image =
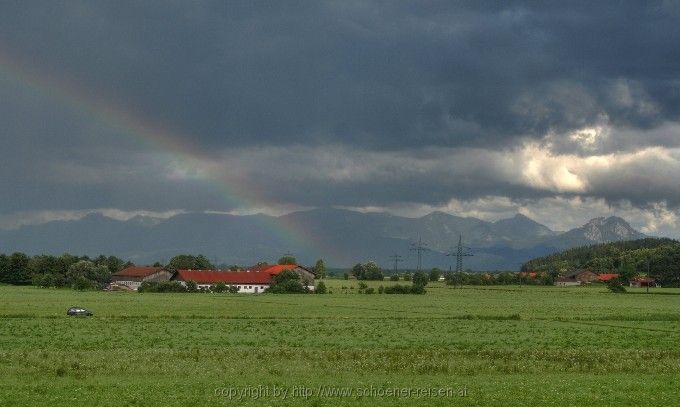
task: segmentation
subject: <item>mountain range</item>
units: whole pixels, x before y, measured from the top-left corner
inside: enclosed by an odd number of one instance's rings
[[[393,267],[389,256],[402,255],[398,268],[416,268],[416,257],[411,244],[421,238],[429,250],[423,254],[423,267],[438,267],[446,269],[453,263],[455,268],[455,256],[445,256],[454,250],[460,235],[472,256],[464,258],[465,268],[475,270],[517,270],[524,261],[567,248],[620,240],[631,240],[646,237],[619,217],[596,218],[581,227],[564,232],[557,232],[523,215],[491,222],[469,217],[462,217],[436,212],[417,218],[406,218],[383,213],[366,213],[330,208],[321,208],[277,217],[259,214],[244,216],[208,213],[186,213],[163,219],[140,216],[125,221],[117,220],[98,214],[92,214],[78,220],[56,221],[9,230],[0,230],[0,252],[22,251],[28,254],[61,254],[65,252],[82,255],[115,255],[138,264],[163,262],[180,253],[204,254],[217,263],[247,265],[262,261],[275,261],[279,256],[291,252],[301,264],[312,264],[319,258],[323,258],[328,266],[341,267],[372,260],[387,268]]]

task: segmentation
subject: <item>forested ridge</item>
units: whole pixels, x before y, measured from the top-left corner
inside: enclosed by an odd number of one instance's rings
[[[656,279],[662,286],[680,286],[680,242],[667,238],[646,238],[632,241],[622,241],[568,249],[558,253],[533,259],[524,264],[522,268],[523,271],[543,271],[557,273],[573,269],[586,269],[598,273],[619,273],[627,276],[646,275]]]

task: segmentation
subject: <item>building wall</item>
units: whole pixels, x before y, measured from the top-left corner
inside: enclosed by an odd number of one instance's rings
[[[315,277],[312,273],[306,270],[299,267],[294,270],[294,271],[300,275],[303,285],[306,285],[305,284],[312,290],[314,289]]]
[[[568,282],[563,281],[559,281],[554,283],[556,284],[554,285],[563,287],[570,286],[577,286],[581,285],[581,283],[576,281],[566,281]]]
[[[576,280],[578,281],[591,282],[599,280],[597,274],[588,271],[580,273],[576,276]]]
[[[229,285],[235,285],[239,289],[238,293],[262,293],[270,286],[267,284],[226,284]],[[198,284],[198,288],[209,289],[213,284]],[[181,281],[182,284],[185,285],[185,282]]]
[[[135,277],[120,277],[112,276],[112,284],[124,285],[129,287],[135,290],[137,290],[143,281],[161,282],[165,281],[169,281],[173,274],[165,270],[162,270],[158,272],[143,278]]]
[[[143,281],[149,281],[158,282],[169,281],[172,276],[171,272],[164,270],[159,271],[159,272],[144,278]]]
[[[122,280],[112,280],[112,284],[114,284],[123,285],[131,288],[135,290],[137,290],[141,284],[141,281],[125,280],[120,279]]]

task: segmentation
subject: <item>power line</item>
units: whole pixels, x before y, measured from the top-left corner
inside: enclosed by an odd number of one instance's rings
[[[463,257],[473,256],[474,255],[468,251],[472,249],[462,246],[462,235],[459,235],[459,240],[455,253],[453,250],[445,255],[448,257],[456,256],[456,272],[463,272]]]
[[[394,260],[394,272],[396,276],[398,268],[398,263],[403,261],[402,256],[398,255],[399,254],[395,254],[389,257],[393,262]]]
[[[422,253],[430,250],[427,246],[427,244],[422,242],[422,240],[420,236],[417,243],[411,243],[411,246],[410,251],[415,251],[417,254],[417,271],[421,271],[422,259]]]

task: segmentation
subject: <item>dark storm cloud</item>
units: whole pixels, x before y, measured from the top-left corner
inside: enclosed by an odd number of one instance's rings
[[[105,97],[135,112],[171,126],[201,144],[230,147],[236,144],[270,144],[342,142],[374,148],[405,148],[416,145],[444,145],[504,143],[518,135],[542,136],[550,129],[562,131],[594,123],[602,113],[608,115],[612,124],[646,128],[678,117],[680,97],[676,75],[680,61],[675,55],[680,37],[676,11],[659,3],[524,3],[370,2],[170,2],[144,2],[3,4],[0,19],[2,45],[57,77],[62,77],[92,92],[92,97]],[[644,110],[633,104],[621,104],[612,90],[618,80],[627,80],[656,108]]]
[[[112,107],[169,130],[183,143],[208,152],[205,160],[223,160],[216,165],[267,199],[254,204],[347,205],[389,205],[395,202],[442,204],[453,198],[470,199],[490,195],[535,201],[560,194],[589,196],[613,202],[625,199],[644,207],[651,202],[666,201],[673,207],[680,203],[680,194],[672,181],[680,172],[676,155],[660,171],[640,160],[603,169],[577,160],[588,155],[623,154],[649,146],[678,147],[680,110],[680,59],[676,54],[680,38],[680,8],[673,2],[328,2],[179,1],[113,2],[17,2],[0,3],[0,68],[9,63],[40,79],[28,86],[9,69],[0,69],[0,133],[6,155],[0,180],[8,193],[0,202],[0,212],[40,209],[82,209],[86,208],[228,210],[239,203],[226,200],[214,185],[220,174],[203,177],[169,177],[176,168],[157,146],[140,143],[155,127],[126,129],[111,118],[100,120],[97,104]],[[532,157],[521,152],[533,140],[546,147],[535,154],[576,154],[575,180],[570,180],[569,158],[540,167],[546,177],[522,171]],[[610,128],[608,135],[589,144],[571,136],[574,131],[594,126]],[[349,155],[347,162],[335,162],[342,155]]]

